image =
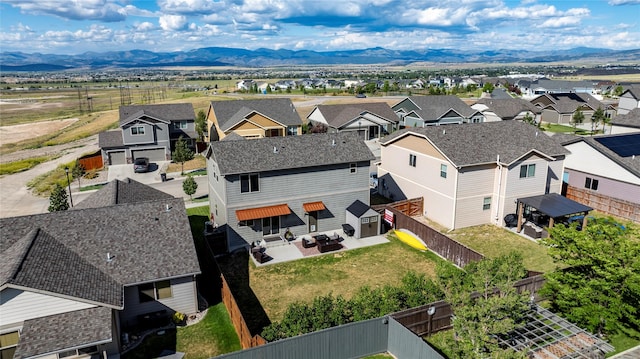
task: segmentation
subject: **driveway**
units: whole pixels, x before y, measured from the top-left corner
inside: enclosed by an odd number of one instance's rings
[[[155,162],[150,162],[149,171],[144,173],[134,173],[133,164],[115,165],[108,166],[108,182],[112,181],[116,179],[121,180],[128,178],[130,178],[141,183],[148,184],[161,182],[161,170],[169,165],[170,161],[159,161]]]

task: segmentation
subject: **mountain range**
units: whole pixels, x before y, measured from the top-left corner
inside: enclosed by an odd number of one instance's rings
[[[614,63],[627,62],[640,62],[640,49],[626,50],[616,50],[583,47],[556,51],[496,50],[472,52],[452,49],[392,50],[379,47],[359,50],[328,51],[324,52],[305,50],[296,51],[284,49],[275,50],[262,48],[254,50],[218,47],[206,47],[187,51],[165,52],[155,52],[144,50],[114,51],[108,52],[87,52],[75,55],[10,52],[0,52],[0,71],[51,71],[77,69],[99,70],[103,69],[151,68],[179,66],[184,67],[196,66],[203,67],[229,66],[244,67],[266,67],[300,65],[361,65],[372,64],[405,65],[418,62],[447,63],[523,63],[580,62]]]

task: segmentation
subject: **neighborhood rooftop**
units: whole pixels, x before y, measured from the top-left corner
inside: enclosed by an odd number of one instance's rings
[[[421,109],[417,111],[421,118],[430,120],[437,119],[448,113],[450,110],[454,110],[464,117],[470,117],[477,112],[456,96],[444,95],[433,95],[429,96],[412,96],[407,98]]]
[[[552,157],[570,153],[557,142],[535,127],[520,121],[501,121],[472,124],[466,124],[422,127],[416,128],[406,128],[396,132],[382,139],[381,143],[384,147],[405,136],[415,135],[427,138],[455,165],[460,167],[488,163],[495,163],[498,155],[501,163],[510,164],[532,151],[536,151],[540,153]]]
[[[323,115],[327,119],[328,123],[331,127],[339,128],[346,124],[359,118],[361,114],[369,113],[373,114],[391,122],[398,122],[398,117],[388,104],[380,102],[373,102],[369,103],[349,104],[323,105],[318,105],[317,108]]]
[[[76,205],[72,210],[110,206],[120,204],[160,200],[173,198],[173,196],[149,186],[143,184],[129,178],[122,180],[114,180],[109,182],[103,187]]]
[[[251,114],[255,112],[259,113],[283,125],[292,126],[300,126],[301,120],[293,104],[289,98],[271,98],[273,99],[251,100],[211,101],[211,107],[214,112],[221,130],[227,131]]]
[[[135,105],[121,106],[119,109],[119,120],[121,125],[125,124],[130,121],[144,115],[157,119],[167,121],[193,120],[195,117],[195,112],[191,103],[177,103],[175,104],[164,104],[142,105]]]
[[[350,163],[362,161],[371,161],[375,158],[365,143],[356,133],[348,132],[330,134],[315,134],[300,136],[272,137],[245,141],[219,141],[211,143],[208,153],[218,164],[219,170],[222,175],[279,170],[313,167],[344,163]]]

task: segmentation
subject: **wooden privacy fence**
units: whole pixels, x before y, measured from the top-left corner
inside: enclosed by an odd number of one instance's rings
[[[450,238],[425,224],[415,219],[404,213],[395,206],[388,206],[387,209],[391,210],[395,216],[395,222],[396,228],[403,228],[412,232],[422,239],[423,239],[429,249],[459,267],[463,267],[467,264],[473,261],[478,261],[483,259],[483,255]]]
[[[259,335],[252,335],[243,316],[227,282],[224,276],[221,273],[222,286],[221,290],[222,300],[230,316],[233,325],[238,335],[243,349],[245,349],[265,344],[268,342]]]
[[[592,191],[571,186],[567,186],[566,197],[573,200],[591,207],[607,214],[627,219],[640,224],[640,203],[635,203],[603,195]]]
[[[85,155],[79,158],[78,161],[84,168],[87,171],[102,169],[104,165],[102,156],[101,151],[97,151],[96,153]]]

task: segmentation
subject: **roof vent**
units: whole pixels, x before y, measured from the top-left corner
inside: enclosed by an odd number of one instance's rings
[[[273,149],[273,153],[276,154],[278,153],[278,150],[276,146],[274,146]]]
[[[336,146],[336,140],[334,139],[332,139],[332,146]]]
[[[535,134],[536,138],[538,135],[538,131],[536,131]]]
[[[169,212],[171,208],[169,204],[165,204],[165,212]]]
[[[442,132],[443,135],[447,134],[446,133],[446,129],[443,129]]]
[[[108,252],[106,256],[107,258],[106,257],[107,262],[112,262],[115,257],[116,256],[113,256]]]

